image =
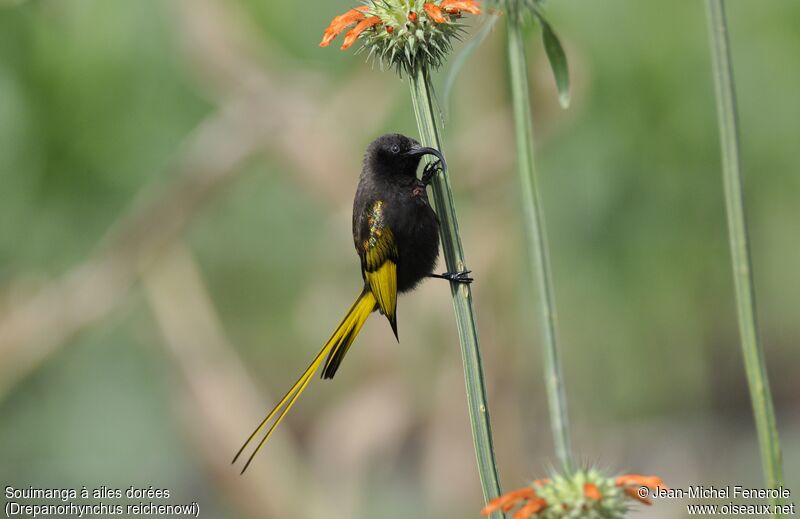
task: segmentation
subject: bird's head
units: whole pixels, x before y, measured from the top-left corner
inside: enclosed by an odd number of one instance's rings
[[[376,139],[369,145],[365,157],[365,167],[374,174],[393,178],[416,177],[416,172],[422,156],[428,154],[433,155],[441,160],[442,167],[446,168],[444,156],[440,151],[434,148],[421,146],[415,139],[399,134],[386,134]]]

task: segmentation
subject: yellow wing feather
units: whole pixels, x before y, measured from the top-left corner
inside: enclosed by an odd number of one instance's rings
[[[386,224],[384,216],[384,202],[378,199],[369,208],[366,220],[368,231],[368,236],[362,244],[363,249],[361,252],[363,273],[370,290],[374,295],[381,311],[389,320],[395,335],[397,335],[396,318],[397,284],[397,268],[398,250],[393,232]]]
[[[397,287],[397,269],[395,260],[396,254],[388,255],[390,254],[383,255],[382,262],[372,269],[365,270],[364,274],[371,291],[374,295],[383,314],[389,318],[390,322],[394,322],[396,317]],[[367,254],[368,258],[380,255],[379,251],[369,251]],[[377,261],[372,262],[368,260],[367,263],[369,269],[370,263],[377,263]],[[393,239],[390,244],[393,245]]]

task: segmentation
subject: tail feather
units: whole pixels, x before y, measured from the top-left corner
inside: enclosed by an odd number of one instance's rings
[[[323,378],[332,378],[342,359],[368,317],[376,306],[376,299],[369,289],[365,288],[331,336],[300,377],[279,402],[261,422],[244,443],[233,459],[232,463],[236,462],[247,447],[273,417],[278,416],[250,455],[241,472],[244,473],[256,455],[266,442],[305,389],[327,354]]]
[[[389,318],[389,320],[390,324],[395,337],[399,343],[399,339],[397,325],[396,315]]]
[[[369,315],[377,308],[377,300],[367,286],[349,311],[347,315],[328,341],[332,345],[324,366],[322,374],[322,379],[329,379],[333,378],[349,348],[355,339]]]

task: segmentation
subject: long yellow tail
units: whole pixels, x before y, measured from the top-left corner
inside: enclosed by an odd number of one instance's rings
[[[256,455],[294,404],[297,399],[304,390],[327,355],[328,359],[325,366],[324,378],[331,378],[336,369],[365,322],[376,306],[376,298],[367,286],[359,296],[336,329],[305,371],[279,402],[269,413],[247,439],[231,462],[235,463],[247,446],[273,417],[277,417],[248,459],[241,472],[244,473]]]

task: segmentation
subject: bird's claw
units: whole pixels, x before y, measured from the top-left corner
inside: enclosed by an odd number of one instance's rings
[[[474,280],[474,278],[470,277],[471,270],[464,270],[466,271],[452,272],[446,272],[440,275],[444,279],[446,279],[452,282],[467,284],[471,284]]]
[[[433,176],[437,173],[443,170],[441,160],[437,159],[425,165],[421,181],[424,186],[429,185],[432,180]]]

